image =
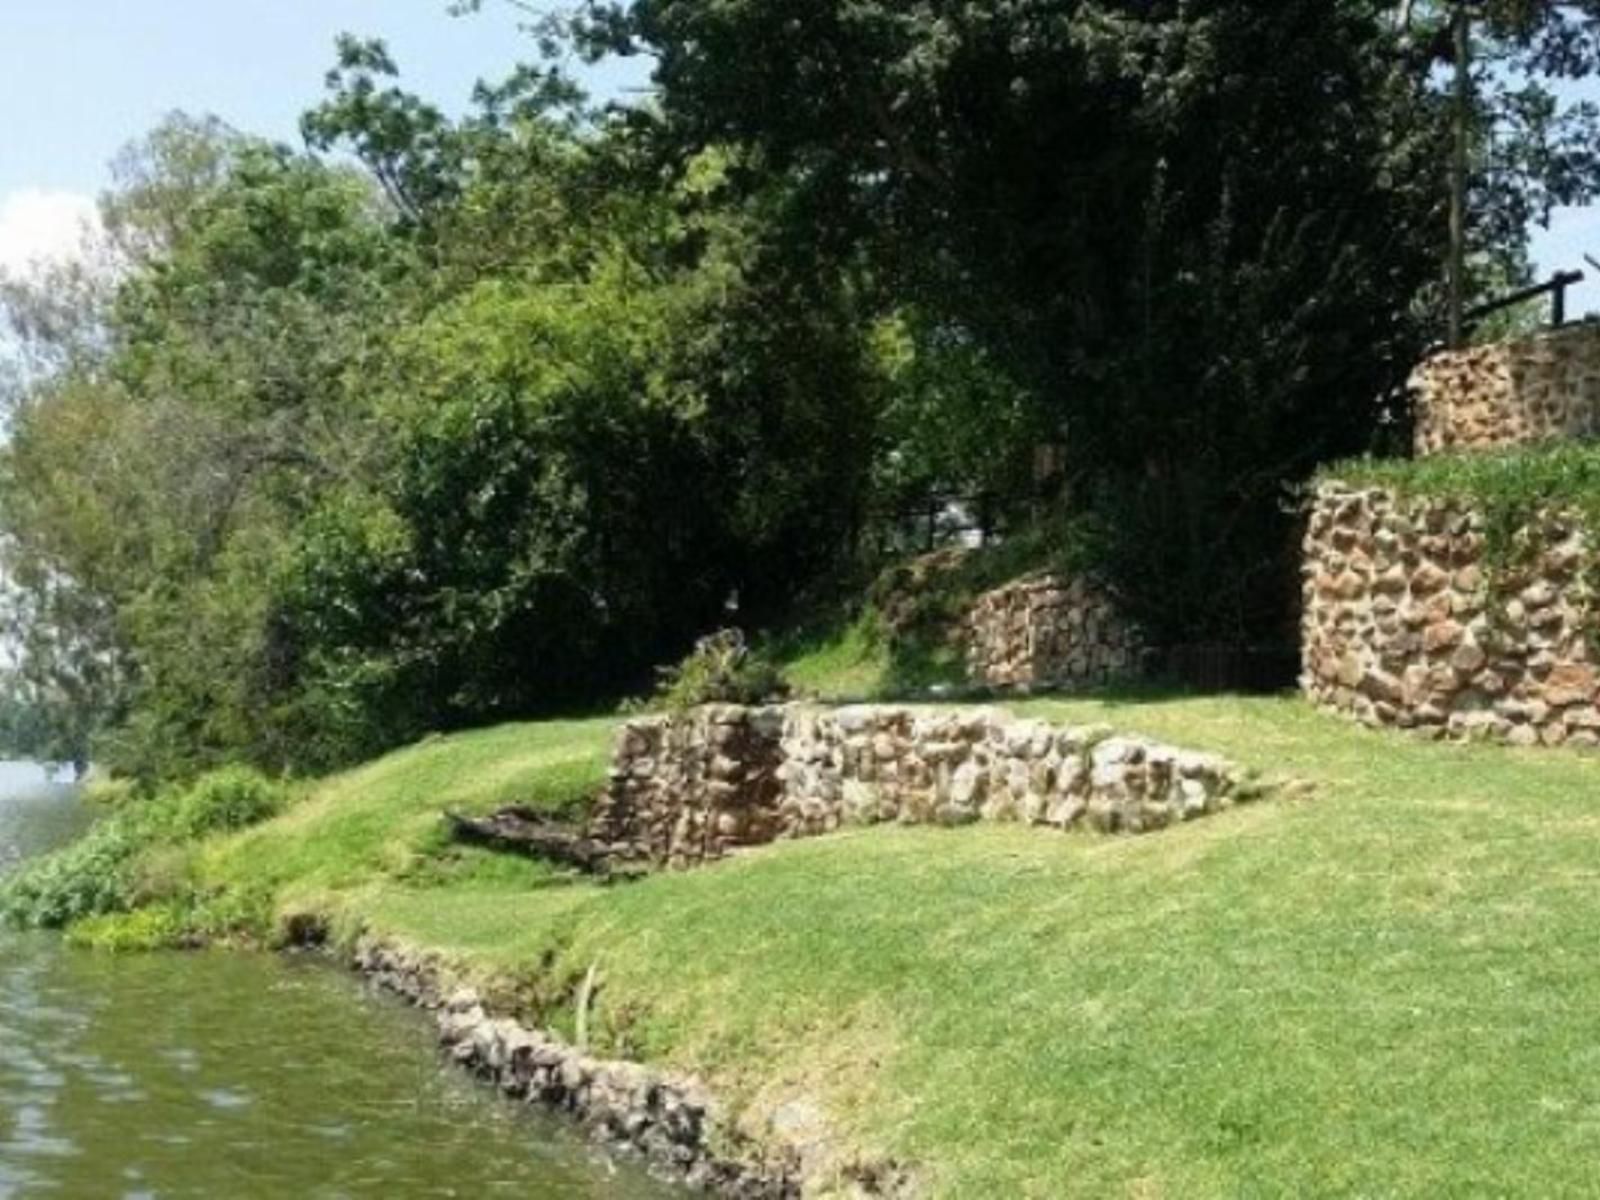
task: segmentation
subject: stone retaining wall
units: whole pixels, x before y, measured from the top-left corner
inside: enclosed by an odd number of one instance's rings
[[[1103,588],[1084,576],[1068,580],[1048,573],[1026,577],[980,596],[965,618],[962,635],[966,648],[969,678],[974,682],[1002,688],[1098,684],[1137,674],[1143,664],[1140,637]]]
[[[670,718],[629,721],[620,734],[608,787],[591,820],[591,837],[624,850],[622,858],[680,865],[720,857],[734,847],[772,842],[785,832],[780,816],[782,744],[787,709],[780,707],[707,706]]]
[[[1524,745],[1600,745],[1600,695],[1590,636],[1590,604],[1582,570],[1588,550],[1577,526],[1552,514],[1512,537],[1514,567],[1488,563],[1483,517],[1456,503],[1433,500],[1403,500],[1386,491],[1324,484],[1316,494],[1305,543],[1302,687],[1315,702],[1371,724],[1415,728],[1434,736],[1487,737]]]
[[[1590,437],[1600,432],[1600,324],[1585,323],[1547,331],[1514,341],[1443,352],[1430,357],[1413,373],[1412,384],[1417,400],[1415,448],[1418,455],[1522,445],[1560,437]]]
[[[1115,734],[1107,727],[1062,727],[989,709],[953,711],[865,705],[826,711],[795,705],[763,708],[720,706],[630,722],[621,733],[609,785],[595,810],[590,833],[620,857],[688,867],[748,845],[833,832],[842,826],[888,822],[957,825],[983,820],[1128,833],[1148,832],[1223,809],[1260,793],[1243,772],[1220,758]]]

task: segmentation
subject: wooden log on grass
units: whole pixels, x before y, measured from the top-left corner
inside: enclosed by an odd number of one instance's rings
[[[571,866],[587,874],[606,875],[612,870],[612,848],[526,808],[511,807],[484,818],[471,818],[447,811],[443,814],[457,841]]]

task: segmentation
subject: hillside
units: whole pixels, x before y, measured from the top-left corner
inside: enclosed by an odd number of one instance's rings
[[[559,1028],[575,984],[594,966],[601,981],[592,1033],[602,1048],[701,1073],[755,1125],[796,1099],[821,1108],[842,1144],[917,1165],[930,1195],[1131,1195],[1572,1193],[1588,1186],[1586,1114],[1598,1100],[1590,1062],[1600,1031],[1585,1014],[1600,968],[1587,949],[1600,907],[1592,882],[1598,764],[1574,755],[1432,745],[1354,729],[1287,699],[1035,701],[1021,708],[1202,746],[1318,784],[1315,800],[1275,801],[1145,839],[1121,840],[1003,828],[945,831],[881,829],[754,852],[714,869],[609,887],[571,881],[543,868],[446,847],[436,817],[442,806],[484,811],[510,799],[564,806],[600,780],[609,721],[514,726],[428,742],[322,784],[271,824],[203,847],[196,869],[207,884],[270,901],[276,912],[329,915],[342,936],[362,927],[438,952]]]

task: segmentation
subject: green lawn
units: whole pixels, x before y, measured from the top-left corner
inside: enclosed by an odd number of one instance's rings
[[[559,872],[514,858],[452,846],[440,815],[445,810],[481,816],[508,804],[523,804],[562,814],[582,808],[602,785],[617,721],[607,718],[504,726],[484,731],[432,738],[315,786],[281,818],[202,849],[197,867],[205,882],[241,891],[271,893],[283,909],[341,906],[377,885],[429,888],[494,885],[518,888],[566,882]]]
[[[208,853],[212,877],[271,884],[294,904],[321,903],[395,936],[447,952],[480,976],[516,981],[556,1024],[565,987],[599,964],[598,1026],[609,1047],[702,1073],[759,1122],[776,1106],[802,1096],[824,1108],[844,1142],[920,1165],[929,1194],[947,1196],[1591,1195],[1600,1164],[1600,762],[1567,754],[1440,746],[1355,729],[1290,700],[1214,699],[1021,704],[1041,716],[1108,722],[1317,782],[1316,798],[1270,802],[1133,841],[995,827],[945,831],[890,828],[771,848],[701,872],[603,888],[474,855],[442,862],[435,815],[444,803],[478,809],[509,798],[560,802],[602,769],[607,722],[514,727],[428,743],[330,783],[285,818]]]

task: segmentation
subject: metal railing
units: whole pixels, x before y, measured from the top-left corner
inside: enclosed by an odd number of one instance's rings
[[[1551,326],[1558,328],[1567,324],[1567,288],[1584,281],[1585,275],[1581,270],[1555,273],[1548,281],[1521,289],[1469,310],[1463,317],[1468,330],[1496,313],[1547,294],[1551,296]]]

